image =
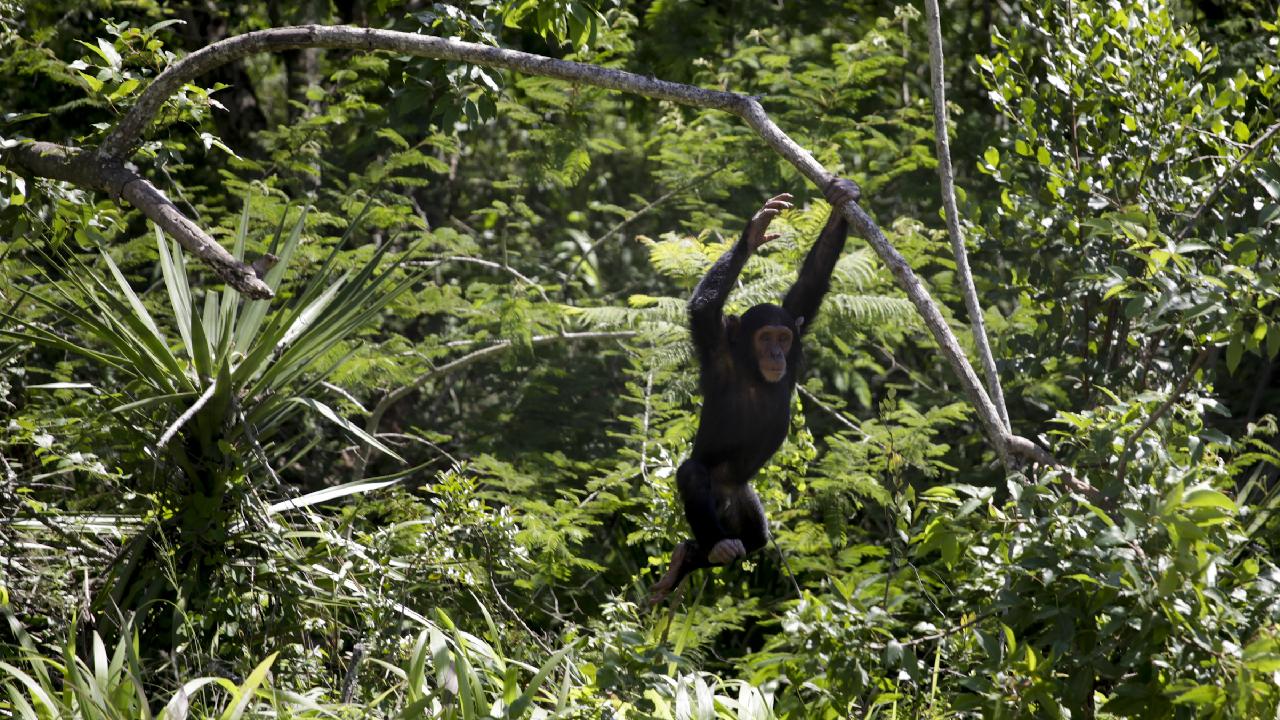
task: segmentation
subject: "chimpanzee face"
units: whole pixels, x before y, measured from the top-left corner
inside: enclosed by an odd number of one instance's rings
[[[795,349],[801,320],[794,318],[782,307],[767,303],[754,306],[732,323],[735,333],[738,361],[745,367],[757,369],[760,378],[769,383],[781,382],[788,375],[788,365],[796,362]]]
[[[759,370],[764,379],[772,383],[778,382],[786,375],[788,358],[795,335],[790,328],[784,325],[766,325],[755,332],[752,338],[752,350]]]

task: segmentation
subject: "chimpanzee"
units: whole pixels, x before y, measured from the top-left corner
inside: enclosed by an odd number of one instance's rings
[[[813,321],[847,237],[848,227],[838,208],[847,201],[860,199],[860,189],[850,180],[834,178],[823,192],[834,207],[825,227],[808,254],[796,280],[779,306],[767,302],[750,307],[741,317],[722,315],[727,296],[751,254],[778,235],[765,233],[772,219],[791,205],[792,196],[784,193],[771,198],[751,219],[738,242],[714,264],[696,288],[689,304],[692,340],[699,359],[703,408],[691,455],[678,469],[677,485],[693,536],[676,546],[667,573],[652,587],[650,602],[661,602],[691,571],[712,565],[728,564],[766,545],[769,530],[761,502],[749,481],[781,445],[789,429],[791,398],[802,357],[800,338]]]

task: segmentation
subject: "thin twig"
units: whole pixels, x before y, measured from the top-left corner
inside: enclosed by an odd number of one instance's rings
[[[653,210],[673,197],[686,191],[706,180],[730,166],[733,162],[725,162],[718,167],[708,170],[684,183],[649,203],[639,210],[620,221],[593,242],[581,253],[577,261],[567,274],[570,278],[576,273],[588,256],[592,254],[603,242],[619,232],[625,227]]]
[[[255,429],[249,421],[247,415],[243,410],[238,399],[233,395],[233,410],[239,418],[246,437],[249,441],[254,453],[272,480],[276,488],[283,488],[283,483],[273,468],[267,455],[257,436]]]
[[[797,389],[801,395],[829,414],[835,420],[846,428],[855,432],[865,439],[870,439],[870,436],[860,427],[846,417],[835,408],[824,402],[802,385],[797,384]]]
[[[647,484],[648,480],[648,471],[647,467],[648,461],[650,419],[652,407],[652,394],[655,370],[651,366],[647,374],[644,395],[644,409],[642,419],[642,444],[640,462],[640,476]]]
[[[339,395],[357,407],[362,413],[367,411],[361,402],[345,389],[335,384],[325,381],[321,381],[321,386]]]
[[[403,265],[416,267],[431,268],[450,262],[473,264],[504,271],[526,284],[533,287],[540,295],[545,303],[551,302],[540,284],[534,281],[514,268],[507,264],[468,256],[447,256],[429,260],[414,260],[403,262]]]
[[[768,535],[778,554],[784,569],[794,588],[797,599],[803,599],[803,593],[794,573],[791,568],[787,556],[777,542],[773,532]]]
[[[905,647],[914,646],[941,639],[960,632],[995,614],[995,608],[990,608],[953,627],[928,635],[901,642],[898,646]],[[886,646],[881,643],[868,643],[869,647],[876,650],[883,650]]]
[[[1116,474],[1118,482],[1123,485],[1126,476],[1127,468],[1134,446],[1141,436],[1172,408],[1185,392],[1197,372],[1213,352],[1214,346],[1208,346],[1201,350],[1188,370],[1179,381],[1168,397],[1139,427],[1127,440],[1122,451],[1121,461]]]
[[[1255,153],[1257,149],[1280,129],[1280,120],[1266,129],[1253,143],[1249,145],[1245,153],[1237,159],[1213,188],[1202,204],[1195,211],[1176,236],[1175,243],[1183,240],[1202,214],[1217,197],[1225,187],[1245,161]]]

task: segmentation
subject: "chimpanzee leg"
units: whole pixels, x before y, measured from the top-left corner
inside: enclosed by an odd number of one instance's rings
[[[725,536],[717,515],[716,498],[712,484],[711,474],[707,467],[697,460],[688,459],[680,467],[677,474],[677,486],[688,521],[693,531],[694,538],[683,541],[673,550],[671,562],[663,577],[652,586],[649,601],[653,604],[660,602],[681,583],[684,577],[695,570],[712,565],[707,555]]]
[[[733,505],[737,515],[735,524],[738,536],[748,554],[765,546],[769,537],[769,531],[768,522],[761,501],[752,487],[748,484],[744,483]]]
[[[717,514],[717,499],[710,470],[700,461],[690,458],[681,465],[677,474],[677,486],[683,505],[686,517],[694,536],[697,545],[695,553],[701,561],[698,567],[706,566],[706,555],[726,534]]]

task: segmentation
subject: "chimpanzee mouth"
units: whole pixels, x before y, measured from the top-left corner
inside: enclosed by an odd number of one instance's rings
[[[785,376],[785,369],[781,368],[761,368],[761,372],[764,378],[769,382],[778,382]]]

